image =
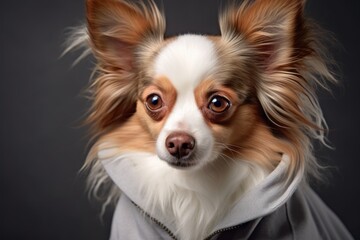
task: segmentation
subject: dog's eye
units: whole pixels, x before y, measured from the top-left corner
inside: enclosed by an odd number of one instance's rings
[[[222,113],[229,109],[230,105],[231,105],[230,101],[226,98],[221,96],[213,96],[210,100],[210,102],[208,106],[209,109],[216,113]]]
[[[156,94],[152,94],[148,96],[146,100],[146,107],[151,111],[155,111],[161,108],[163,104],[162,100],[160,96]]]

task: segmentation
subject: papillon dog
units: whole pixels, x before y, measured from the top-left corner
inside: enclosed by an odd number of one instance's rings
[[[316,25],[304,17],[304,0],[248,0],[232,4],[221,12],[219,19],[221,34],[217,36],[188,34],[165,38],[165,17],[152,0],[146,2],[118,0],[86,0],[87,26],[76,33],[70,48],[87,45],[97,61],[93,82],[90,87],[92,104],[88,118],[96,139],[90,151],[84,167],[89,169],[89,187],[97,197],[105,197],[105,205],[117,201],[125,194],[144,217],[148,217],[164,228],[174,238],[190,240],[203,239],[211,235],[218,225],[232,213],[235,206],[274,172],[281,162],[287,162],[279,182],[287,188],[292,181],[303,182],[306,176],[320,177],[319,165],[313,154],[313,139],[325,144],[326,127],[316,94],[316,89],[336,81],[331,71]]]

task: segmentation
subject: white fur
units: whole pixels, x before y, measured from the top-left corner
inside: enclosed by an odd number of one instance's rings
[[[155,73],[158,75],[163,75],[167,76],[177,90],[185,92],[185,91],[193,89],[208,75],[213,71],[217,63],[217,57],[214,43],[204,36],[187,34],[189,35],[183,35],[178,37],[167,45],[161,51],[155,61]]]
[[[234,161],[234,159],[219,159],[201,169],[194,171],[186,171],[175,169],[171,167],[155,155],[144,153],[125,153],[116,160],[119,161],[128,161],[130,164],[121,164],[122,170],[137,180],[127,184],[131,185],[132,189],[136,189],[138,195],[143,202],[139,204],[152,216],[162,216],[162,219],[166,219],[165,225],[170,224],[176,227],[174,234],[182,240],[186,240],[203,239],[212,233],[214,227],[231,208],[236,201],[243,193],[257,184],[266,176],[266,173],[260,168],[246,161]],[[125,165],[128,169],[123,169]]]
[[[196,149],[195,153],[196,163],[195,168],[199,168],[216,158],[219,155],[213,151],[214,141],[210,129],[208,128],[198,107],[195,100],[194,92],[199,83],[211,74],[217,63],[217,58],[215,49],[213,44],[210,40],[203,36],[195,35],[184,35],[179,37],[164,48],[155,61],[155,73],[159,76],[166,76],[174,86],[177,92],[177,97],[175,105],[162,130],[159,135],[156,145],[158,156],[162,159],[167,159],[171,157],[165,146],[165,141],[168,135],[176,131],[183,131],[188,133],[194,137],[196,141]]]

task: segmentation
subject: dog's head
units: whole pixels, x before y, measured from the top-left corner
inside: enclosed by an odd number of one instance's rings
[[[319,52],[319,44],[303,16],[303,0],[268,0],[245,1],[239,5],[233,5],[220,15],[221,36],[184,35],[164,39],[165,23],[164,18],[153,2],[143,3],[115,0],[87,0],[88,31],[92,48],[98,62],[98,76],[92,86],[94,102],[89,118],[100,135],[96,150],[105,143],[118,148],[120,152],[132,151],[151,152],[176,168],[199,168],[216,160],[224,159],[253,161],[270,168],[277,164],[283,153],[289,155],[294,165],[303,164],[311,155],[310,137],[323,138],[323,118],[315,95],[316,75],[333,79]]]
[[[249,69],[229,69],[224,72],[224,68],[230,68],[230,63],[226,63],[226,56],[222,56],[222,43],[220,39],[194,35],[185,35],[171,39],[160,48],[148,67],[151,74],[151,83],[145,87],[140,96],[137,113],[149,128],[152,136],[156,143],[156,151],[159,157],[174,166],[181,167],[201,166],[216,159],[226,150],[236,151],[254,126],[251,124],[256,116],[256,104],[250,100],[250,86],[245,85],[246,81],[250,82],[251,78],[246,75],[245,71],[253,71]],[[237,75],[243,75],[243,82],[236,84],[233,79]],[[237,66],[245,66],[245,59],[231,60],[238,61]]]

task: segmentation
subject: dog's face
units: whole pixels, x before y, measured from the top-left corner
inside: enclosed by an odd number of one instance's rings
[[[220,79],[221,71],[225,66],[220,56],[220,39],[194,35],[185,35],[172,39],[161,48],[151,62],[148,72],[153,74],[149,77],[150,81],[140,95],[136,113],[148,128],[152,138],[156,144],[156,154],[163,160],[173,166],[180,168],[200,167],[219,157],[225,151],[237,151],[240,147],[241,139],[248,135],[252,127],[255,116],[255,107],[249,102],[245,103],[246,95],[246,85],[237,90],[228,79]]]
[[[303,17],[303,0],[268,0],[246,1],[239,6],[232,6],[220,16],[221,36],[186,35],[164,39],[165,23],[164,18],[152,1],[147,4],[129,2],[122,0],[87,0],[87,13],[89,40],[98,62],[98,76],[92,86],[94,102],[89,119],[100,136],[98,146],[108,144],[119,149],[119,152],[149,152],[174,167],[190,169],[200,168],[216,160],[232,161],[245,160],[255,161],[263,166],[272,168],[285,152],[292,159],[304,159],[309,146],[309,134],[323,138],[323,134],[318,132],[322,119],[314,92],[314,73],[327,77],[331,76],[318,54],[315,41],[309,31]]]

